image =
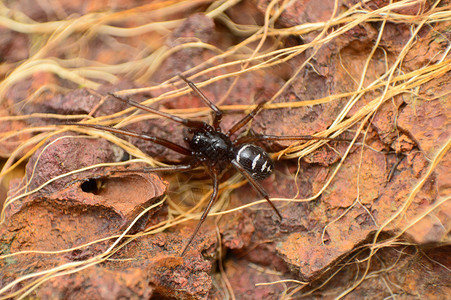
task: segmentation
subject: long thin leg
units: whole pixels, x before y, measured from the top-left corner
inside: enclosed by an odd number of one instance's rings
[[[240,165],[236,160],[232,160],[232,163],[237,170],[244,175],[251,185],[263,196],[274,210],[280,219],[282,219],[282,217],[280,213],[273,203],[270,201],[269,196],[267,193],[259,183],[253,178],[251,174]]]
[[[190,245],[197,234],[201,226],[205,220],[211,208],[216,201],[218,197],[218,175],[216,169],[212,169],[211,173],[213,184],[213,191],[208,204],[203,213],[195,229],[188,242],[185,246],[180,256],[184,256],[189,246]]]
[[[266,101],[264,101],[257,105],[257,107],[248,114],[241,119],[241,120],[236,123],[227,131],[225,135],[228,137],[230,137],[230,136],[241,128],[254,118],[254,117],[263,107],[266,103]]]
[[[199,164],[188,164],[184,165],[175,165],[163,167],[145,167],[138,169],[132,169],[118,170],[113,172],[122,172],[120,173],[127,172],[141,172],[145,173],[154,172],[166,172],[183,171],[187,171],[195,168]]]
[[[286,136],[266,135],[250,135],[252,136],[247,136],[241,137],[234,141],[234,145],[238,145],[246,143],[251,143],[261,141],[283,141],[290,140],[294,141],[309,140],[316,140],[339,141],[349,141],[351,140],[337,138],[319,137],[311,136],[305,135],[307,136]]]
[[[73,125],[98,129],[115,133],[133,137],[153,142],[153,143],[161,145],[165,147],[181,154],[189,156],[193,156],[193,152],[188,149],[172,142],[162,138],[141,134],[136,133],[125,130],[110,127],[101,125],[93,124],[86,124],[78,123],[68,122],[64,125]]]
[[[219,109],[216,105],[207,98],[193,82],[187,79],[184,75],[180,74],[178,74],[180,78],[186,82],[193,91],[197,93],[200,98],[212,109],[215,114],[213,121],[213,126],[216,131],[220,131],[220,122],[222,118],[223,114],[223,111]]]
[[[125,99],[118,96],[112,93],[109,93],[109,95],[117,99],[130,105],[151,113],[155,114],[179,123],[188,127],[195,128],[205,128],[209,126],[209,125],[204,122],[200,121],[186,119],[167,113],[145,106],[133,100],[129,99]]]

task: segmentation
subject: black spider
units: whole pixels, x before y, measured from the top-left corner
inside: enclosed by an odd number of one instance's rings
[[[186,119],[150,108],[132,100],[121,98],[113,94],[109,94],[117,99],[135,107],[171,120],[187,127],[190,137],[185,137],[186,147],[174,143],[162,138],[94,124],[68,123],[72,125],[76,125],[98,129],[143,139],[160,145],[191,158],[187,164],[182,164],[165,167],[145,169],[148,171],[184,171],[193,169],[200,165],[204,165],[212,178],[213,184],[213,191],[208,204],[188,242],[180,255],[183,256],[205,220],[212,206],[218,197],[218,176],[220,172],[232,164],[268,202],[280,219],[282,219],[281,214],[270,200],[263,187],[257,181],[268,177],[272,172],[274,165],[272,159],[265,150],[251,143],[261,141],[290,140],[310,140],[315,139],[332,140],[328,138],[323,138],[308,136],[294,136],[252,135],[232,139],[233,134],[253,119],[256,114],[261,110],[266,102],[260,103],[257,107],[235,124],[228,131],[223,132],[220,126],[223,112],[214,104],[190,81],[184,75],[179,75],[204,102],[210,107],[214,114],[212,124],[201,121]]]

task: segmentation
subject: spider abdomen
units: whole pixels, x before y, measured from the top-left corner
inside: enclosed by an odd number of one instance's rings
[[[260,180],[268,177],[272,172],[274,166],[271,158],[267,152],[263,149],[257,146],[250,144],[244,144],[235,150],[236,154],[235,160],[245,169],[256,179]]]
[[[213,131],[200,130],[195,132],[192,138],[188,140],[191,150],[202,155],[203,156],[213,163],[223,161],[228,159],[233,148],[232,141],[223,134],[219,132]]]

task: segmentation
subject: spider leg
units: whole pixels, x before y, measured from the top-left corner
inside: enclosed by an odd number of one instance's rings
[[[195,168],[199,164],[188,164],[184,165],[174,165],[163,167],[144,167],[140,169],[129,169],[113,171],[116,172],[141,172],[145,173],[152,172],[164,172],[183,171],[187,171]]]
[[[245,176],[248,181],[255,189],[257,191],[263,196],[274,210],[280,219],[282,221],[282,217],[280,213],[273,203],[270,201],[269,196],[262,186],[255,180],[249,172],[245,169],[234,159],[231,162],[238,171]]]
[[[93,124],[87,124],[67,122],[65,125],[73,125],[85,127],[93,128],[110,132],[124,135],[142,139],[148,141],[161,145],[178,153],[189,156],[193,156],[193,152],[184,147],[162,138],[141,134],[136,133],[125,130],[110,127],[101,125]]]
[[[258,135],[246,136],[238,138],[238,139],[234,141],[234,144],[238,145],[246,143],[251,143],[261,141],[285,141],[290,140],[294,141],[311,140],[315,140],[338,141],[349,141],[351,140],[337,138],[319,137],[306,135],[304,136],[286,136],[266,135],[262,135]]]
[[[209,126],[205,123],[205,122],[193,120],[186,119],[161,111],[145,106],[133,100],[129,99],[122,98],[112,93],[108,94],[116,99],[126,103],[130,105],[140,109],[160,116],[181,124],[188,127],[193,128],[205,128]]]
[[[223,116],[223,111],[217,107],[214,103],[209,100],[192,81],[188,80],[184,75],[180,74],[178,74],[180,78],[186,82],[189,86],[213,111],[215,114],[213,121],[213,126],[216,131],[220,131],[220,123]]]
[[[190,245],[197,234],[201,226],[206,219],[206,218],[214,203],[217,200],[218,196],[218,173],[216,169],[211,170],[211,175],[213,183],[213,191],[208,204],[203,213],[197,225],[188,242],[185,246],[181,254],[182,258]]]
[[[228,137],[229,137],[245,125],[251,120],[252,120],[257,113],[261,110],[264,105],[265,105],[266,101],[264,101],[257,105],[257,107],[248,114],[241,119],[241,120],[236,123],[227,131],[225,135]]]

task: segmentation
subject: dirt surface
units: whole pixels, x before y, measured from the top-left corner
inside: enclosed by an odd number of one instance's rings
[[[450,294],[451,164],[450,103],[451,77],[449,2],[329,1],[289,1],[239,1],[156,1],[143,5],[123,0],[115,8],[94,0],[81,6],[67,0],[51,6],[35,1],[13,1],[5,3],[1,13],[7,22],[0,27],[0,55],[1,63],[0,154],[3,158],[1,198],[4,203],[0,228],[0,297],[15,298],[22,296],[47,299],[226,299],[371,298],[444,299]],[[72,122],[88,122],[163,138],[185,147],[188,130],[176,122],[135,109],[107,94],[113,92],[160,110],[191,119],[210,121],[212,115],[203,101],[176,76],[184,71],[197,84],[205,95],[225,111],[221,126],[224,133],[251,110],[253,104],[270,100],[262,111],[233,137],[256,134],[301,136],[337,132],[338,139],[330,141],[268,141],[257,143],[274,156],[276,166],[272,176],[260,182],[284,218],[279,218],[257,192],[230,168],[221,173],[220,198],[184,256],[180,255],[198,222],[190,212],[202,213],[211,192],[211,181],[205,168],[191,172],[143,172],[143,167],[189,163],[190,159],[165,147],[137,138],[74,126]]]

